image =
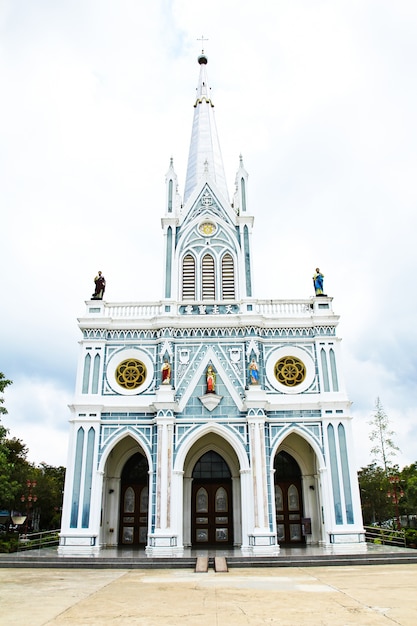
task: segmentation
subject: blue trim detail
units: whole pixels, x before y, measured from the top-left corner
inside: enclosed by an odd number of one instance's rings
[[[172,212],[172,208],[173,202],[172,203],[173,195],[173,183],[172,179],[169,180],[168,189],[168,212],[170,213]]]
[[[243,177],[241,179],[241,191],[242,207],[242,211],[246,212],[246,196],[245,181]]]
[[[339,444],[341,463],[343,485],[345,501],[346,519],[348,524],[353,524],[354,522],[351,488],[349,474],[349,468],[347,451],[346,436],[344,426],[339,423],[338,430]]]
[[[74,476],[71,511],[70,524],[70,528],[77,528],[78,522],[78,516],[80,492],[83,451],[84,439],[84,429],[80,427],[77,433],[77,438],[74,471]]]
[[[167,230],[167,239],[166,262],[166,266],[165,289],[165,297],[170,298],[171,296],[171,283],[172,261],[172,230],[170,225]]]
[[[84,394],[88,394],[89,388],[90,373],[91,365],[91,356],[88,352],[85,357],[84,364],[84,371],[83,376],[82,393]]]
[[[250,259],[249,238],[249,234],[247,226],[245,224],[244,229],[244,250],[245,266],[246,288],[246,295],[250,298],[252,295],[251,278],[250,263]]]
[[[100,365],[100,358],[99,354],[96,354],[94,358],[93,374],[92,387],[92,393],[97,395],[98,391],[98,384]]]
[[[332,424],[329,424],[327,429],[328,435],[330,458],[330,462],[332,483],[335,519],[337,525],[343,524],[340,488],[339,479],[339,474],[336,451],[336,446],[334,428]]]
[[[331,371],[332,377],[333,391],[339,391],[337,372],[335,354],[333,349],[331,348],[329,352],[330,360]]]
[[[89,429],[87,440],[87,448],[85,472],[83,501],[82,516],[82,528],[89,528],[90,509],[91,497],[92,479],[93,461],[95,437],[95,431],[93,427]]]
[[[328,368],[326,351],[322,348],[321,347],[320,355],[323,374],[323,380],[324,392],[329,392],[330,390],[329,381]]]

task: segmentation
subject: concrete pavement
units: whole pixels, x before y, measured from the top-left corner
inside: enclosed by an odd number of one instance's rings
[[[289,626],[414,626],[417,622],[417,564],[389,565],[326,567],[253,568],[232,569],[227,573],[196,573],[190,570],[155,570],[51,569],[8,568],[0,569],[0,623],[8,626],[87,625],[202,626],[269,625],[273,624]]]

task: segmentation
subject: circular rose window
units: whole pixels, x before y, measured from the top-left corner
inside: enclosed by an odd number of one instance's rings
[[[141,361],[134,359],[127,359],[118,365],[115,372],[115,377],[118,384],[127,390],[135,389],[143,384],[146,378],[146,367]]]
[[[205,221],[199,225],[199,231],[202,235],[209,236],[213,235],[214,234],[216,230],[216,226],[213,222]]]
[[[303,362],[298,358],[290,356],[287,356],[280,359],[275,363],[274,372],[276,378],[278,382],[288,387],[294,387],[302,383],[306,376],[306,368]]]

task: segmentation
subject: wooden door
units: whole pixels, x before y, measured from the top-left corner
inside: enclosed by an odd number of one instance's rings
[[[192,495],[192,527],[193,545],[203,546],[206,545],[212,546],[229,545],[233,543],[232,496],[231,482],[212,483],[208,482],[200,482],[193,484]]]
[[[124,545],[133,545],[146,544],[147,538],[148,516],[148,485],[132,484],[130,485],[123,485],[122,490],[120,518],[120,543]]]
[[[305,538],[302,531],[303,505],[301,475],[300,469],[297,463],[293,457],[283,451],[276,456],[274,464],[275,474],[275,504],[276,516],[277,536],[279,543],[297,544],[301,544],[305,542]]]
[[[301,482],[281,482],[275,485],[275,494],[276,516],[278,541],[281,543],[304,543],[304,538],[302,532],[302,513],[301,490]]]
[[[123,470],[121,480],[121,486],[119,534],[119,544],[124,545],[137,546],[142,545],[146,545],[147,541],[148,521],[148,465],[144,456],[139,453],[137,453],[128,460]]]
[[[223,458],[217,452],[209,451],[202,456],[196,464],[193,472],[191,516],[192,545],[197,546],[224,546],[233,544],[233,519],[232,496],[232,482],[230,470]]]

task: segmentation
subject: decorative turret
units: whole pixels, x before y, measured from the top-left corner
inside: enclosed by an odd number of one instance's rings
[[[246,201],[246,194],[247,186],[248,174],[244,167],[243,162],[243,158],[240,154],[239,163],[239,168],[236,174],[235,184],[234,205],[235,211],[239,214],[246,213],[247,208]]]
[[[181,208],[181,198],[178,192],[178,181],[177,176],[174,169],[172,156],[170,160],[170,165],[165,177],[166,187],[166,205],[165,212],[167,216],[172,216],[178,214]]]

